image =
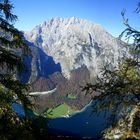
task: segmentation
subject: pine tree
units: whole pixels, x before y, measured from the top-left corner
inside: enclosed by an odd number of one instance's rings
[[[120,108],[124,108],[124,112],[127,114],[128,113],[131,106],[131,111],[133,111],[133,108],[137,108],[138,110],[139,111],[135,112],[137,115],[137,112],[140,112],[140,32],[130,25],[127,18],[125,18],[125,14],[124,10],[121,14],[122,14],[123,20],[126,27],[126,29],[121,33],[120,37],[125,37],[128,41],[129,44],[129,39],[130,40],[134,42],[128,45],[129,49],[130,49],[131,57],[128,58],[127,56],[120,62],[119,63],[118,67],[113,71],[109,70],[107,66],[105,66],[102,72],[102,77],[98,79],[98,83],[94,84],[89,83],[82,89],[87,91],[87,93],[94,91],[101,93],[100,95],[95,97],[93,100],[97,100],[101,103],[99,103],[97,108],[95,108],[95,111],[100,111],[104,109],[109,109],[113,112],[111,116],[110,121],[114,122],[114,125],[116,125],[116,117],[119,112],[120,112]],[[138,121],[140,118],[136,117],[139,119],[133,121],[133,122],[137,127],[134,127],[136,131],[136,128],[140,133],[140,121]],[[140,1],[136,10],[136,11],[139,15],[140,12]]]
[[[22,32],[18,31],[15,27],[14,29],[13,23],[17,20],[17,16],[11,13],[13,6],[9,1],[10,0],[2,0],[0,4],[0,71],[1,69],[0,76],[0,83],[1,87],[3,87],[5,91],[10,91],[11,93],[11,101],[15,101],[13,97],[17,96],[20,101],[25,105],[26,105],[28,101],[25,95],[24,93],[23,95],[24,88],[26,91],[27,87],[27,86],[21,83],[20,82],[16,77],[17,71],[21,71],[24,67],[22,63],[23,56],[28,50],[28,48],[25,42]]]
[[[46,118],[40,117],[42,116],[37,116],[33,118],[28,117],[27,109],[31,104],[27,96],[28,85],[21,83],[17,78],[17,74],[23,70],[24,70],[25,66],[23,65],[23,61],[24,57],[30,53],[30,51],[27,45],[23,35],[22,32],[18,31],[13,25],[16,20],[17,20],[17,16],[12,13],[13,6],[10,2],[9,0],[1,0],[0,3],[0,140],[19,139],[33,140],[38,139],[48,139],[47,130],[47,123]],[[22,117],[15,113],[12,108],[12,104],[16,102],[22,104],[24,108],[25,112],[25,117]]]
[[[26,109],[30,103],[25,93],[27,90],[28,86],[24,84],[23,84],[16,78],[17,72],[22,70],[24,69],[24,65],[22,63],[24,54],[25,56],[29,51],[28,46],[27,46],[23,36],[22,32],[18,31],[13,25],[16,20],[17,20],[17,16],[12,13],[13,5],[8,1],[10,0],[1,0],[0,3],[0,139],[9,139],[17,135],[20,130],[23,131],[21,130],[30,124],[26,125],[26,120],[21,120],[17,114],[13,111],[12,107],[12,103],[17,102],[22,104],[26,111]],[[21,135],[23,134],[20,131]]]

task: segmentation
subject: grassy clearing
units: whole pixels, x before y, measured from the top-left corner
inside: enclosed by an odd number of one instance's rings
[[[67,98],[69,99],[73,99],[73,100],[77,98],[75,95],[69,94],[68,94]]]
[[[61,104],[61,105],[54,107],[56,108],[51,108],[47,110],[48,111],[43,114],[48,117],[53,118],[64,116],[70,115],[70,114],[74,113],[74,109],[73,111],[67,104]]]

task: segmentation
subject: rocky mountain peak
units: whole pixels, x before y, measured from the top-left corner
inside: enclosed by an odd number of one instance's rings
[[[73,17],[64,19],[64,18],[55,17],[48,21],[45,21],[44,23],[37,26],[32,30],[29,32],[25,33],[26,38],[31,42],[33,42],[36,46],[40,48],[47,54],[53,57],[55,63],[60,63],[63,75],[67,78],[69,79],[72,71],[79,68],[83,66],[83,65],[87,67],[90,73],[91,78],[93,81],[93,78],[100,75],[101,68],[107,64],[108,64],[111,69],[116,66],[118,62],[123,56],[127,55],[127,52],[124,43],[119,40],[115,38],[110,34],[100,25],[87,20]]]

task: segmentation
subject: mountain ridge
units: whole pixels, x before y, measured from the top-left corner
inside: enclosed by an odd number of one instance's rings
[[[101,27],[101,25],[95,23],[89,22],[87,20],[71,17],[73,18],[62,19],[64,18],[53,18],[49,21],[37,26],[29,33],[26,33],[26,38],[32,42],[34,42],[37,46],[41,48],[48,54],[54,57],[54,60],[56,63],[60,63],[62,68],[62,72],[66,78],[70,79],[70,72],[75,69],[79,68],[82,65],[86,65],[89,70],[91,74],[91,77],[96,77],[97,76],[95,75],[99,73],[99,65],[93,63],[92,60],[96,61],[101,64],[103,59],[105,60],[105,63],[112,63],[113,67],[117,65],[118,58],[123,56],[121,55],[126,55],[123,42],[115,38],[110,34],[106,32],[104,28]],[[92,76],[92,71],[94,70],[96,74],[94,75]],[[97,57],[102,53],[102,58]],[[109,60],[114,59],[113,62]],[[107,53],[111,53],[108,55],[107,57]],[[113,55],[111,58],[110,54]],[[63,60],[65,57],[65,61]]]
[[[97,77],[101,77],[101,72],[104,66],[108,66],[109,69],[112,70],[117,66],[119,62],[124,56],[128,56],[129,54],[125,43],[120,40],[115,38],[104,29],[100,25],[87,20],[71,17],[73,18],[62,19],[64,18],[54,18],[39,25],[34,28],[29,32],[25,32],[25,37],[28,41],[30,47],[32,51],[32,60],[30,65],[28,65],[32,67],[29,70],[31,71],[29,80],[32,84],[32,88],[31,91],[36,92],[50,90],[58,86],[57,94],[44,97],[40,97],[35,101],[39,103],[43,106],[47,106],[51,107],[58,104],[65,102],[70,105],[77,106],[78,109],[82,107],[87,104],[96,93],[94,91],[92,95],[85,96],[84,92],[81,91],[81,86],[83,86],[87,83],[92,82],[92,83],[96,82]],[[68,94],[72,94],[76,95],[77,99],[73,100],[67,99]],[[57,69],[48,72],[49,67],[53,67]],[[52,63],[50,64],[46,58],[52,58]],[[44,73],[38,73],[42,71]]]

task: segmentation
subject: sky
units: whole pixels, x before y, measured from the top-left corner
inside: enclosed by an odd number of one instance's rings
[[[89,20],[93,22],[95,22],[102,25],[107,31],[113,35],[113,36],[118,37],[121,32],[126,28],[123,24],[122,16],[121,15],[121,11],[126,8],[126,15],[129,19],[130,24],[134,26],[135,26],[137,30],[139,27],[139,23],[140,15],[139,15],[134,12],[137,7],[138,0],[11,0],[14,6],[13,12],[18,16],[18,20],[15,24],[15,28],[16,27],[20,30],[29,31],[35,27],[37,25],[42,23],[47,20],[51,19],[53,17],[60,17],[64,18],[75,17]]]

